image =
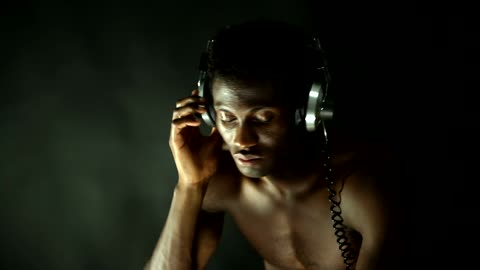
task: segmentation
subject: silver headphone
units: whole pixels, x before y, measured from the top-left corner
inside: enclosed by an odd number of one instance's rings
[[[296,110],[295,117],[297,124],[305,123],[305,127],[307,131],[312,132],[317,131],[321,123],[325,132],[324,122],[333,119],[333,108],[331,100],[327,98],[329,84],[331,80],[323,50],[320,44],[319,39],[315,37],[313,40],[316,51],[320,54],[321,58],[319,66],[315,68],[313,81],[309,93],[307,104]],[[200,96],[204,97],[208,100],[212,100],[211,92],[208,88],[209,84],[209,80],[207,72],[207,64],[208,52],[215,41],[211,39],[208,41],[206,51],[202,53],[199,68],[200,73],[197,84]],[[202,114],[202,118],[207,125],[211,126],[215,126],[215,112],[213,107],[210,103],[207,107],[206,112]]]

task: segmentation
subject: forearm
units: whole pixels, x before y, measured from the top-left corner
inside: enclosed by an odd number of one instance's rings
[[[145,268],[148,270],[192,270],[192,246],[195,235],[195,229],[199,213],[201,209],[202,202],[206,187],[201,185],[191,186],[183,186],[177,185],[174,192],[171,205],[167,219],[157,244],[150,260],[149,265]]]

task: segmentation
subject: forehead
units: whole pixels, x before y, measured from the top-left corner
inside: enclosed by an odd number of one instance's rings
[[[232,107],[237,106],[279,106],[284,104],[279,97],[278,91],[275,91],[273,84],[266,82],[235,82],[222,79],[214,79],[212,86],[212,97],[213,95],[214,106],[228,106]]]

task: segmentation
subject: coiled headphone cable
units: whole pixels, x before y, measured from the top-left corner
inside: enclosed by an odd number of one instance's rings
[[[324,133],[324,146],[321,151],[324,156],[324,167],[326,172],[325,179],[327,183],[327,189],[329,192],[329,200],[331,204],[330,210],[332,215],[331,217],[333,224],[334,232],[337,238],[337,242],[339,246],[343,260],[346,266],[346,270],[350,270],[354,269],[357,257],[354,249],[351,243],[348,239],[346,232],[346,228],[343,223],[342,212],[340,205],[341,202],[337,193],[334,187],[334,179],[332,175],[331,153],[324,122],[323,120],[322,122]]]

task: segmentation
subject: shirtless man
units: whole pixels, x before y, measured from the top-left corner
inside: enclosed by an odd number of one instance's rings
[[[177,101],[173,116],[169,143],[176,164],[178,179],[168,216],[159,240],[145,269],[150,270],[178,270],[205,269],[221,237],[224,215],[229,214],[238,225],[242,233],[264,260],[265,270],[287,269],[310,269],[337,270],[349,268],[358,270],[393,269],[396,262],[391,261],[393,250],[385,244],[394,244],[388,238],[392,235],[388,204],[379,184],[394,180],[384,178],[396,172],[388,172],[384,156],[362,144],[343,143],[336,131],[330,131],[332,164],[333,189],[340,204],[346,238],[341,240],[335,235],[329,198],[332,194],[326,179],[326,155],[320,153],[325,148],[323,132],[307,132],[303,126],[295,122],[295,108],[304,103],[309,90],[308,69],[311,58],[301,51],[304,45],[295,29],[281,24],[243,23],[220,31],[209,54],[209,71],[213,100],[200,97],[197,89],[188,96]],[[216,116],[216,124],[208,137],[200,132],[201,118],[195,116],[204,113],[209,102],[213,104]],[[348,241],[345,261],[337,241]]]

